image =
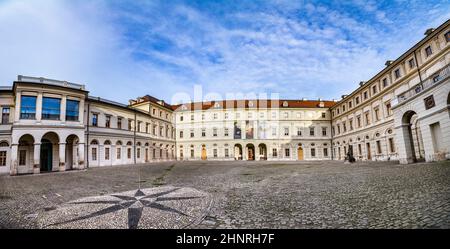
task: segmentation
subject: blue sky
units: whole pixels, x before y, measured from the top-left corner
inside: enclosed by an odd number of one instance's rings
[[[172,102],[175,94],[182,92],[193,94],[194,85],[201,85],[204,94],[214,92],[224,97],[229,93],[242,93],[246,95],[262,93],[279,93],[281,98],[337,99],[355,89],[359,81],[368,80],[383,68],[386,60],[396,58],[422,38],[425,30],[430,27],[436,27],[450,18],[450,1],[417,1],[396,0],[386,1],[295,1],[291,0],[253,1],[85,1],[78,0],[62,1],[41,1],[0,0],[0,85],[11,85],[18,74],[52,78],[86,84],[92,95],[106,98],[126,103],[129,99],[148,94]]]

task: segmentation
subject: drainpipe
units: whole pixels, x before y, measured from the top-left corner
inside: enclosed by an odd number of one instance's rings
[[[414,50],[414,56],[416,63],[417,70],[419,77],[420,83],[422,83],[422,79],[419,66],[419,63],[417,59],[416,50]]]
[[[333,127],[331,113],[330,111],[330,125],[331,141],[331,148],[330,146],[331,150],[330,152],[331,154],[331,160],[334,160],[334,153],[333,138]]]
[[[89,138],[89,131],[90,113],[90,103],[88,100],[87,117],[87,123],[86,142],[85,140],[86,148],[85,156],[86,158],[86,168],[89,168],[89,145],[90,147]]]
[[[136,164],[136,130],[138,122],[137,121],[137,117],[136,110],[134,110],[134,119],[135,123],[134,132],[133,138],[134,136],[134,164]]]

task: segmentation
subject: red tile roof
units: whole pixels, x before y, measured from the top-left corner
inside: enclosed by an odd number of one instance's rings
[[[336,102],[332,101],[308,100],[227,100],[223,101],[197,102],[192,103],[180,104],[176,105],[172,105],[172,110],[177,110],[184,105],[187,109],[185,110],[205,110],[215,108],[225,109],[226,108],[329,108],[333,106]],[[219,105],[218,107],[214,107],[217,102]],[[287,103],[287,105],[284,104]]]

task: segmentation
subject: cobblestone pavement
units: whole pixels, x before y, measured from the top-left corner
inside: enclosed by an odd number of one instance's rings
[[[424,163],[408,165],[400,165],[393,162],[378,162],[347,164],[340,162],[319,161],[315,162],[165,162],[138,166],[134,165],[96,168],[86,170],[10,177],[5,175],[0,176],[0,228],[37,228],[38,216],[55,209],[58,205],[80,198],[159,186],[189,187],[208,193],[212,199],[212,205],[201,223],[193,224],[191,228],[450,228],[450,161],[435,163]]]

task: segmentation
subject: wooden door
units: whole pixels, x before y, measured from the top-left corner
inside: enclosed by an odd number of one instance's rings
[[[298,160],[303,160],[304,158],[303,154],[303,150],[302,147],[299,147],[298,150]]]
[[[207,155],[206,150],[205,148],[202,148],[201,157],[202,160],[206,160],[207,159]]]

